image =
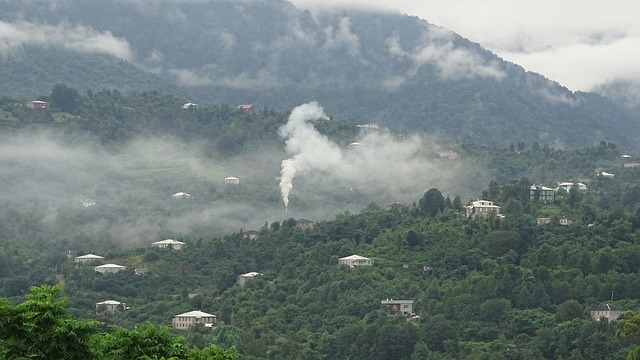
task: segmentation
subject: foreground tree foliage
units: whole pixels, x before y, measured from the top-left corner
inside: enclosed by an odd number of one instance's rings
[[[629,311],[624,314],[623,318],[619,321],[619,325],[618,332],[615,334],[619,337],[633,340],[636,344],[640,342],[640,315],[632,311]],[[629,360],[636,360],[640,359],[640,345],[632,350],[629,354],[627,358]]]
[[[4,358],[11,359],[23,357],[37,359],[91,359],[93,354],[92,343],[93,336],[98,332],[96,321],[78,320],[68,312],[69,300],[60,296],[60,286],[44,286],[40,287],[32,287],[26,301],[14,307],[6,300],[2,298],[0,306],[0,352]]]
[[[95,359],[100,360],[153,359],[226,360],[236,358],[235,349],[224,350],[214,345],[202,349],[186,347],[184,338],[170,336],[168,328],[147,324],[141,325],[132,330],[114,327],[112,332],[106,334],[100,331],[97,320],[79,320],[68,311],[69,299],[60,295],[60,286],[45,286],[39,287],[32,287],[26,301],[14,307],[7,299],[0,299],[0,354],[2,359]]]

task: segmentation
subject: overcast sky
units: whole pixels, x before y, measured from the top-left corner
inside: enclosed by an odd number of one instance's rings
[[[290,0],[299,8],[312,10],[316,7],[349,4],[354,6],[395,10],[424,19],[433,24],[447,28],[481,45],[507,60],[519,64],[528,70],[540,73],[572,90],[588,91],[594,86],[617,78],[629,79],[640,83],[640,22],[637,17],[640,12],[640,0],[618,0],[612,3],[599,0],[543,0],[535,1],[513,0],[393,0]]]

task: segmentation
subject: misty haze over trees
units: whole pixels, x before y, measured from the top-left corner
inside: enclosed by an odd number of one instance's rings
[[[347,10],[313,13],[297,10],[289,1],[81,1],[7,0],[1,6],[0,77],[0,185],[0,358],[127,359],[131,358],[228,359],[622,359],[638,357],[640,310],[640,206],[639,121],[633,97],[614,96],[624,107],[594,93],[573,93],[558,84],[498,58],[478,45],[420,19],[397,14]],[[201,323],[186,330],[169,329],[173,316],[197,309],[218,316],[214,330]],[[116,273],[100,273],[75,257],[99,253],[105,262],[127,267]],[[475,199],[498,204],[501,213],[468,218],[465,206]],[[591,313],[603,305],[628,312],[612,323]],[[381,301],[413,301],[406,317]],[[366,266],[342,266],[343,258],[355,255],[367,258]],[[153,241],[179,239],[185,248],[150,246]],[[108,312],[104,300],[117,300],[123,306]],[[544,187],[555,188],[552,201],[540,195]],[[32,99],[47,102],[48,108],[29,108]]]

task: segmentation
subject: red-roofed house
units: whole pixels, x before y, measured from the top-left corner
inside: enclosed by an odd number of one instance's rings
[[[253,112],[255,111],[255,107],[251,104],[242,104],[237,106],[237,109],[240,110],[246,111]]]
[[[32,109],[48,109],[49,107],[49,103],[44,101],[31,101],[27,103],[27,107],[28,107]]]

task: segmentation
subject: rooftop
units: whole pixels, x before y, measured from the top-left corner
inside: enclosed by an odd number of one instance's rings
[[[194,310],[196,311],[192,311],[181,314],[175,315],[177,317],[193,317],[197,318],[208,317],[218,317],[215,315],[203,312],[199,310]]]
[[[178,244],[183,245],[186,243],[171,239],[167,239],[165,240],[157,241],[152,243],[152,244],[161,245],[165,244],[167,245],[171,244],[174,245]]]
[[[119,265],[115,264],[106,264],[102,265],[96,266],[96,268],[126,268],[126,266]]]
[[[104,259],[104,257],[102,256],[91,254],[88,254],[84,255],[76,257],[78,259]]]

